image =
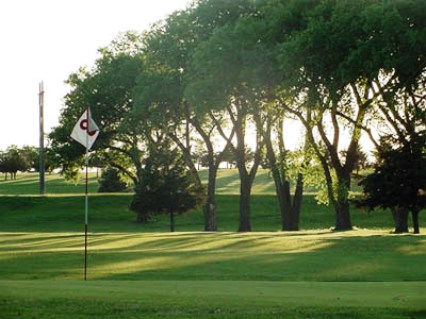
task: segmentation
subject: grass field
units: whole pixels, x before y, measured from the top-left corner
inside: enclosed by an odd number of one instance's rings
[[[236,233],[238,222],[238,201],[235,171],[223,170],[219,179],[219,233],[202,233],[202,215],[200,211],[177,218],[177,233],[169,234],[167,217],[160,217],[148,226],[134,223],[134,216],[127,208],[132,194],[93,195],[90,199],[89,281],[83,282],[83,220],[84,208],[83,185],[68,185],[57,175],[49,176],[47,183],[48,196],[37,196],[37,175],[21,175],[16,182],[0,181],[0,239],[0,318],[240,318],[426,318],[426,235],[391,235],[392,221],[388,212],[369,213],[353,210],[353,219],[358,228],[349,232],[332,232],[333,215],[329,207],[316,205],[312,195],[306,196],[303,205],[302,232],[279,232],[279,218],[271,182],[266,172],[262,172],[255,186],[252,211],[253,228],[257,231],[250,233]],[[421,225],[426,225],[425,216],[421,214]],[[95,180],[92,176],[92,191],[96,190]]]

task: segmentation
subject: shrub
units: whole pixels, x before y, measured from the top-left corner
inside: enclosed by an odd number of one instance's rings
[[[102,193],[103,192],[121,192],[125,190],[126,190],[126,184],[121,178],[117,169],[110,167],[109,167],[104,171],[103,172],[99,181],[99,185],[98,192]]]

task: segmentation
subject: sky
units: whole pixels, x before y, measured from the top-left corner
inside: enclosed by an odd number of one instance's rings
[[[70,74],[84,66],[91,67],[98,56],[98,49],[107,46],[121,33],[128,31],[148,31],[151,25],[177,10],[184,9],[192,2],[187,0],[42,0],[5,0],[0,2],[0,150],[4,150],[13,144],[21,147],[25,145],[39,146],[39,82],[44,82],[44,125],[45,133],[49,133],[53,127],[58,125],[60,110],[64,107],[63,98],[68,91],[64,82]]]

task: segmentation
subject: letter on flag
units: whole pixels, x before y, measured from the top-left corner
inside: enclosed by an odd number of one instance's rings
[[[99,128],[93,120],[91,116],[90,108],[87,108],[78,121],[74,127],[71,136],[72,138],[84,146],[89,150],[91,148],[99,134]]]

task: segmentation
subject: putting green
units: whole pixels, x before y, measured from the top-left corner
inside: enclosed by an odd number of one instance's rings
[[[4,297],[8,296],[20,299],[56,299],[61,298],[73,300],[79,300],[87,298],[92,301],[134,301],[146,299],[157,300],[162,303],[169,301],[176,303],[207,303],[219,306],[237,304],[254,304],[266,306],[280,305],[293,306],[367,307],[401,308],[426,310],[426,282],[363,282],[359,283],[301,282],[220,281],[72,281],[53,281],[49,280],[31,281],[13,281],[1,280],[0,285],[1,289],[0,296]]]

